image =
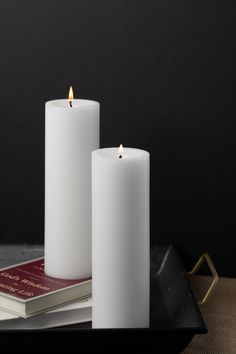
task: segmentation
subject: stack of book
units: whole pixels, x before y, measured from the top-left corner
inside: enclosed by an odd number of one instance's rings
[[[42,329],[68,325],[91,321],[92,311],[91,288],[91,278],[76,280],[66,280],[58,279],[47,276],[44,272],[44,257],[0,269],[0,330],[37,329]]]

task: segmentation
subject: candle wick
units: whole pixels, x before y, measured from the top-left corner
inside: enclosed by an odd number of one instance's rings
[[[122,157],[122,155],[119,155],[120,160]]]
[[[69,104],[72,109],[72,101],[69,101]]]

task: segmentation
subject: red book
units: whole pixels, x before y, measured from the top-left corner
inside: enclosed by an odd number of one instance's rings
[[[91,295],[91,278],[84,279],[68,280],[54,278],[46,275],[44,271],[44,258],[40,258],[14,265],[0,270],[0,308],[4,310],[26,318],[33,315],[44,312]]]

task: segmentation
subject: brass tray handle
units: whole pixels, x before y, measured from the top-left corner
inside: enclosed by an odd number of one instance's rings
[[[200,306],[206,303],[213,292],[217,284],[218,280],[218,274],[213,263],[211,258],[210,258],[209,254],[205,253],[199,258],[199,259],[193,268],[190,272],[188,272],[189,275],[193,275],[197,273],[201,266],[206,262],[212,274],[213,278],[213,279],[210,286],[202,300],[198,301],[198,305]]]

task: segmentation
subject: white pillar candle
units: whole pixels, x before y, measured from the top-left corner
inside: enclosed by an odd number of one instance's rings
[[[92,152],[92,275],[93,309],[92,320],[93,328],[143,328],[149,326],[149,308],[150,288],[149,279],[150,275],[149,266],[149,152],[137,149],[126,148],[118,153],[118,148],[105,148]]]
[[[66,99],[50,101],[46,103],[45,136],[45,272],[50,276],[59,278],[70,279],[82,278],[90,276],[92,271],[91,258],[91,152],[99,147],[99,103],[94,101],[70,98],[70,102]]]

